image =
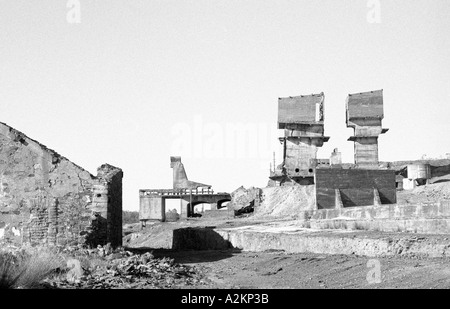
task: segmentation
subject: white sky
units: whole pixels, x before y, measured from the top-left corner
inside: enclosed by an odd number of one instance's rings
[[[370,0],[276,0],[191,0],[158,1],[144,0],[80,0],[80,23],[68,23],[67,14],[74,12],[66,0],[0,0],[0,120],[25,133],[95,174],[98,166],[108,163],[124,169],[124,210],[139,209],[138,189],[147,188],[171,188],[173,175],[168,163],[170,155],[181,155],[190,179],[213,185],[216,191],[231,191],[242,185],[266,186],[273,151],[277,151],[277,165],[281,156],[281,147],[277,140],[277,97],[325,92],[325,134],[332,137],[319,152],[319,158],[328,158],[334,148],[339,148],[345,162],[353,162],[353,143],[346,140],[354,132],[345,126],[345,100],[348,93],[384,89],[385,127],[391,130],[379,139],[381,161],[417,159],[424,154],[437,157],[450,153],[449,123],[450,109],[450,2],[446,0],[381,0],[380,23],[373,23],[377,1]],[[248,148],[233,134],[232,127],[246,123],[256,133],[240,128],[241,136],[248,136],[254,147]]]

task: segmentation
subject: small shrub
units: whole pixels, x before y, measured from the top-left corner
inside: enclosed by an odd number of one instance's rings
[[[22,251],[13,253],[11,252],[0,252],[0,288],[5,289],[20,288],[31,289],[40,287],[42,281],[54,273],[58,269],[64,268],[64,263],[61,257],[53,252],[45,248],[38,249],[35,249],[31,252]]]
[[[24,288],[37,288],[42,280],[46,278],[57,270],[65,266],[64,262],[60,256],[52,252],[47,249],[43,248],[44,249],[39,249],[32,253],[29,257],[25,259],[24,271],[20,275],[17,286]]]
[[[168,210],[170,211],[166,212],[165,217],[166,222],[175,222],[179,220],[180,219],[180,215],[177,213],[176,209],[172,209],[174,210]]]
[[[16,285],[23,270],[21,264],[20,257],[18,257],[9,252],[0,252],[0,289],[8,289],[12,288]]]
[[[125,224],[139,223],[139,212],[135,211],[123,211],[122,214],[122,223]]]

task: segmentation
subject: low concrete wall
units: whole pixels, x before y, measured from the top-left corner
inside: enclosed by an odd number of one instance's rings
[[[441,218],[450,218],[450,200],[446,201],[441,201],[437,203],[414,205],[400,205],[396,204],[372,206],[356,207],[336,209],[320,209],[313,212],[309,212],[310,218],[315,220],[326,219],[334,219],[342,217],[356,219],[368,219],[372,220],[379,219],[415,219],[413,218],[421,219],[430,218],[434,219]]]
[[[315,220],[308,222],[308,227],[315,229],[329,229],[352,230],[359,230],[383,232],[402,232],[428,234],[450,234],[450,219],[389,219],[367,220],[346,220],[335,219],[331,220]]]
[[[302,226],[318,229],[329,229],[362,230],[388,232],[406,232],[430,234],[450,234],[450,201],[442,201],[437,203],[414,205],[396,205],[398,204],[332,209],[324,209],[311,212],[305,212],[300,216],[304,218]]]
[[[278,232],[278,233],[238,230],[217,230],[218,234],[231,243],[233,247],[245,251],[258,252],[276,250],[284,251],[287,253],[301,253],[305,252],[323,254],[351,254],[373,256],[385,255],[388,251],[388,241],[381,239],[367,239],[344,237],[329,237],[325,235],[319,236],[306,232],[288,233]]]
[[[233,248],[244,251],[259,252],[277,250],[292,253],[343,254],[374,257],[381,256],[414,256],[426,258],[439,257],[450,257],[450,246],[447,239],[442,236],[399,233],[383,234],[376,234],[364,231],[318,230],[303,228],[296,222],[279,222],[275,224],[266,224],[246,226],[235,228],[219,228],[215,229],[195,228],[179,229],[174,231],[174,244],[173,249],[214,250]]]
[[[222,235],[218,233],[212,228],[182,228],[173,230],[173,238],[172,249],[181,250],[216,250],[227,249],[232,247],[231,243],[222,237]]]

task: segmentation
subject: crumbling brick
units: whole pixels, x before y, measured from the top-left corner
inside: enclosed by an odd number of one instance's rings
[[[1,240],[22,243],[64,245],[88,244],[94,246],[111,242],[113,246],[121,246],[121,235],[122,189],[122,180],[123,174],[120,169],[107,164],[102,165],[98,170],[98,176],[94,176],[87,171],[52,150],[3,123],[0,123],[0,222],[4,223]],[[95,199],[94,190],[97,186],[103,186],[107,192],[106,200],[102,203],[92,204]]]

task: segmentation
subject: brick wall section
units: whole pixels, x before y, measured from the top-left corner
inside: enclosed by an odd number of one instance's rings
[[[396,203],[396,195],[395,172],[391,170],[370,170],[348,169],[317,169],[315,174],[316,194],[317,205],[318,209],[330,209],[335,208],[336,188],[340,191],[343,207],[362,206],[374,205],[374,189],[378,190],[380,198],[382,204],[392,204]]]
[[[111,244],[113,247],[122,246],[122,182],[123,174],[122,170],[107,164],[103,164],[98,170],[98,175],[99,181],[105,188],[107,195],[107,203],[106,207],[107,213],[107,242]]]
[[[18,244],[22,243],[67,245],[88,244],[93,246],[106,243],[108,236],[108,231],[106,223],[108,216],[108,204],[97,207],[92,203],[94,187],[105,179],[96,177],[57,153],[5,124],[0,123],[0,226],[2,238],[0,241],[8,241]],[[121,177],[120,182],[116,180],[110,181],[115,184],[113,188],[115,196],[113,214],[110,219],[115,220],[113,226],[121,225],[121,215],[115,213],[122,210],[121,199]],[[118,243],[116,234],[114,240]]]

